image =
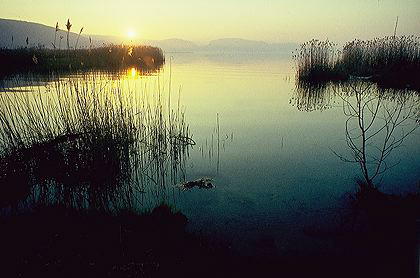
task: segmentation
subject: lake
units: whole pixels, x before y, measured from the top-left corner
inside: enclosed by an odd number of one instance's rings
[[[160,73],[148,76],[139,76],[135,69],[130,70],[122,77],[124,84],[132,88],[157,88],[163,83],[165,99],[170,86],[172,105],[178,102],[185,111],[186,122],[196,144],[190,148],[182,174],[188,182],[206,177],[211,178],[216,188],[210,189],[195,188],[185,191],[175,189],[168,201],[189,218],[188,229],[196,233],[208,235],[227,242],[236,250],[251,254],[296,254],[329,249],[332,241],[315,235],[320,231],[337,229],[348,209],[349,195],[357,190],[356,180],[364,177],[359,164],[347,162],[340,158],[353,157],[354,149],[349,148],[346,132],[346,122],[350,117],[343,112],[343,105],[358,104],[353,92],[340,94],[341,89],[324,90],[313,96],[296,89],[293,60],[290,53],[166,53],[166,64]],[[420,179],[420,128],[405,137],[386,157],[387,170],[377,175],[375,182],[384,192],[403,193],[417,191]],[[391,97],[381,99],[380,115],[386,116],[384,109],[403,111],[408,106],[418,119],[419,93],[406,92],[403,102]],[[408,121],[396,127],[393,134],[397,141],[419,123]],[[385,135],[384,130],[376,134],[368,146],[374,150],[369,154],[376,158],[375,149],[381,147]],[[372,86],[367,93],[374,99],[378,91]],[[380,128],[380,117],[371,126]],[[360,138],[352,137],[357,144]]]

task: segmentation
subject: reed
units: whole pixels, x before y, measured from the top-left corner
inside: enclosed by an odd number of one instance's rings
[[[75,49],[76,51],[79,42],[80,36],[84,28],[82,27],[80,31],[79,32],[75,46],[74,50]]]
[[[72,25],[70,22],[69,18],[66,25],[67,31],[67,48],[69,51],[70,47],[69,40],[69,36]]]
[[[59,30],[59,25],[57,21],[55,28],[54,41],[53,45],[52,43],[54,49],[58,48],[56,46],[56,44],[57,34]]]

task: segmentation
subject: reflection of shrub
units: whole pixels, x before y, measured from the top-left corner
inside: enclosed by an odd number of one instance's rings
[[[27,72],[42,73],[63,72],[86,71],[93,70],[114,71],[124,69],[128,67],[135,67],[145,72],[151,72],[159,70],[165,62],[165,58],[161,49],[156,47],[146,46],[124,46],[113,45],[89,49],[76,49],[56,50],[41,48],[0,49],[0,59],[2,62],[0,66],[0,76],[14,73]]]

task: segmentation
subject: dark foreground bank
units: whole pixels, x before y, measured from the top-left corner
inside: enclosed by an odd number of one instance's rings
[[[44,207],[17,214],[13,211],[3,211],[0,236],[2,277],[202,277],[411,277],[415,277],[418,272],[418,225],[416,233],[416,220],[419,216],[420,209],[419,194],[402,197],[384,194],[375,189],[361,188],[354,198],[348,227],[335,235],[328,235],[337,247],[337,254],[332,254],[320,249],[317,256],[301,254],[291,257],[273,254],[262,257],[244,256],[231,249],[229,242],[220,242],[208,237],[192,234],[186,230],[188,220],[183,214],[163,205],[141,215],[128,212],[110,215],[93,211],[81,211],[59,207]]]

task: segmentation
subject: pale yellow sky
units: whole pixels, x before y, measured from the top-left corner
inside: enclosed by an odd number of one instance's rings
[[[104,35],[126,36],[129,30],[135,31],[137,39],[155,39],[178,38],[196,41],[207,41],[220,38],[235,37],[273,42],[300,42],[315,38],[323,39],[327,38],[339,42],[350,40],[357,37],[363,39],[379,36],[392,35],[396,17],[399,16],[398,34],[409,34],[420,35],[420,0],[414,0],[221,0],[204,1],[196,0],[155,0],[151,1],[137,0],[74,0],[70,1],[30,0],[0,0],[0,17],[32,21],[52,26],[58,21],[63,28],[66,20],[70,17],[75,31],[84,26],[84,33]]]

